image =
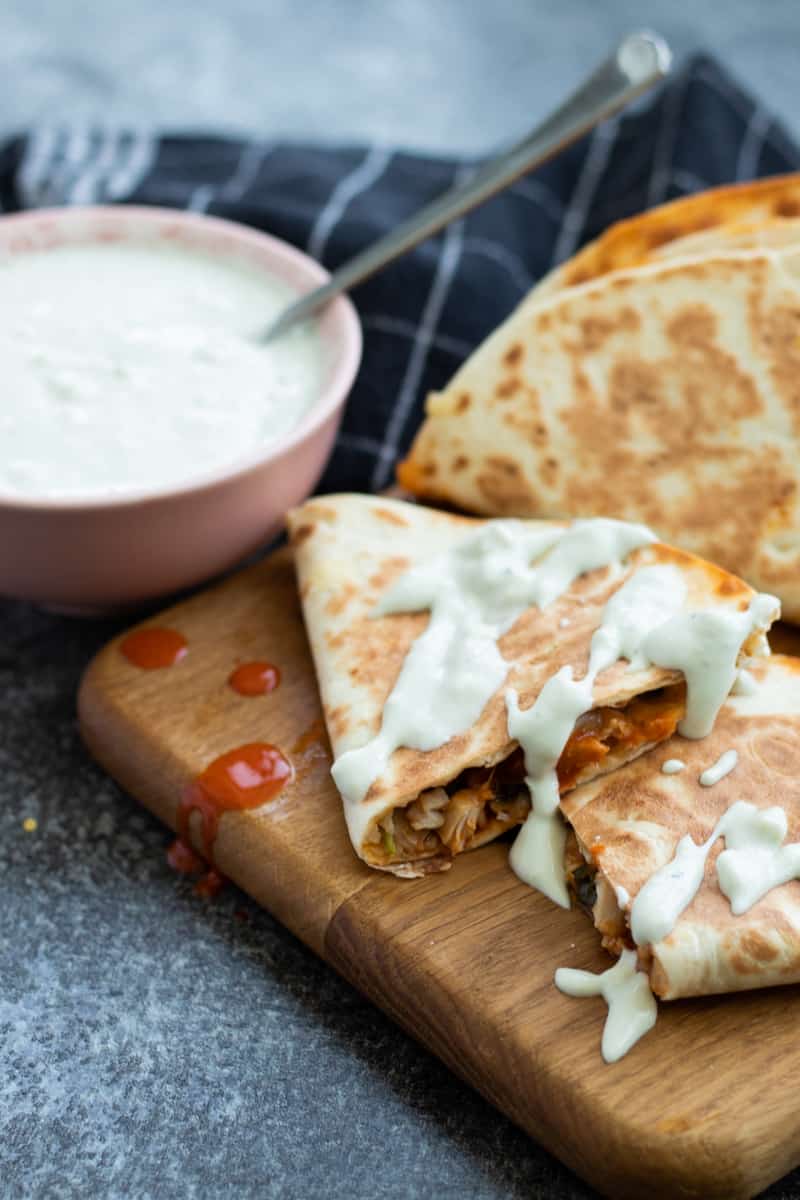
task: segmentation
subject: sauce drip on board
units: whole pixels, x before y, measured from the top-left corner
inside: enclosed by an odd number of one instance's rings
[[[120,649],[124,656],[135,666],[146,670],[161,669],[173,666],[184,658],[188,652],[188,641],[182,634],[169,628],[147,627],[133,632],[126,636],[120,644]]]
[[[195,886],[195,891],[206,898],[215,896],[224,884],[224,876],[213,866],[213,850],[223,813],[258,808],[275,797],[294,774],[293,767],[277,747],[264,743],[250,743],[226,752],[211,762],[183,792],[177,814],[178,836],[168,848],[167,857],[169,864],[180,873],[193,874],[210,864]],[[194,812],[199,813],[201,825],[200,849],[202,858],[192,848],[190,842],[190,820]]]
[[[253,661],[242,664],[234,669],[228,680],[229,686],[240,695],[251,697],[263,695],[275,690],[279,685],[281,677],[279,669],[271,663],[264,661]]]

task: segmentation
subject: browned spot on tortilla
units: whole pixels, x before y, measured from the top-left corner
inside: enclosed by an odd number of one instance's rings
[[[402,527],[408,527],[409,522],[397,512],[391,509],[381,507],[377,507],[372,510],[374,515],[385,522]]]
[[[338,520],[339,515],[337,509],[325,504],[323,501],[315,500],[308,503],[304,506],[309,515],[321,519],[334,522]]]
[[[673,226],[666,224],[659,227],[653,228],[647,232],[646,239],[647,245],[653,249],[657,248],[685,235],[687,231],[685,227]]]
[[[790,306],[778,306],[768,311],[764,310],[755,288],[750,298],[750,330],[756,345],[762,350],[767,362],[772,381],[792,422],[796,437],[800,432],[800,305]]]
[[[325,607],[326,614],[333,616],[337,616],[342,613],[350,601],[358,595],[358,589],[354,583],[348,581],[342,587],[338,594],[331,597],[328,601]]]
[[[547,333],[550,329],[552,325],[552,318],[551,314],[545,311],[537,315],[534,321],[534,328],[540,333]]]
[[[612,410],[620,414],[627,414],[632,410],[640,410],[645,407],[657,406],[662,400],[661,381],[656,367],[642,359],[628,358],[616,362],[612,368],[609,384],[609,403]]]
[[[667,324],[666,331],[668,338],[681,347],[687,348],[694,347],[706,350],[713,341],[717,330],[717,318],[715,313],[703,304],[698,303],[688,305],[678,312]]]
[[[332,740],[335,741],[344,737],[348,729],[350,714],[350,706],[345,704],[338,706],[332,710],[326,712],[326,722]]]
[[[503,414],[501,420],[508,426],[535,446],[540,448],[546,445],[548,438],[548,430],[541,419],[538,408],[532,413],[517,408]]]
[[[509,367],[514,367],[520,362],[524,354],[524,347],[521,342],[516,342],[507,350],[503,357],[503,362]]]
[[[427,462],[421,468],[421,474],[427,478],[431,478],[437,474],[437,467],[435,463]]]
[[[368,583],[371,588],[382,590],[388,586],[400,572],[410,567],[410,560],[403,556],[390,556],[383,560],[379,568],[369,579]]]
[[[734,577],[726,575],[723,575],[717,580],[715,589],[716,593],[721,596],[731,596],[735,595],[742,590],[742,586],[739,580]]]
[[[559,463],[553,456],[545,458],[541,468],[541,476],[543,480],[548,486],[552,486],[556,483],[559,472]]]
[[[522,385],[520,379],[512,376],[500,382],[495,388],[495,395],[501,399],[508,399],[521,389]]]
[[[456,412],[465,412],[470,406],[472,400],[468,392],[463,392],[457,397],[456,408]]]
[[[617,333],[633,333],[641,327],[641,318],[632,306],[627,305],[619,310],[616,318],[604,317],[596,315],[585,318],[581,321],[580,326],[582,338],[580,348],[584,352],[589,353],[599,350],[611,336]]]
[[[292,546],[296,547],[300,545],[315,532],[315,526],[310,523],[304,523],[292,530],[290,537],[290,542]]]
[[[757,930],[753,929],[747,931],[742,937],[740,943],[742,950],[749,955],[756,962],[768,962],[776,958],[779,952],[775,946]]]
[[[776,199],[773,208],[773,212],[776,216],[788,218],[796,217],[800,215],[800,201],[786,197]]]
[[[452,460],[451,468],[453,472],[458,472],[468,467],[469,465],[469,458],[465,455],[458,455]]]
[[[506,456],[496,455],[486,457],[484,468],[477,477],[476,481],[478,488],[485,500],[492,505],[492,510],[501,513],[529,512],[536,506],[537,498],[518,463]]]
[[[572,469],[558,503],[563,510],[581,516],[602,514],[645,521],[658,532],[663,530],[681,538],[685,545],[746,574],[767,521],[792,478],[779,454],[754,458],[750,447],[720,436],[729,424],[761,415],[762,404],[754,377],[717,343],[716,316],[705,304],[684,304],[664,328],[669,344],[666,353],[652,359],[620,350],[605,369],[606,381],[590,382],[585,356],[574,350],[570,355],[574,399],[561,418],[572,439]],[[679,480],[692,479],[690,488],[667,483],[674,470]],[[642,445],[656,444],[657,454],[643,452]],[[714,403],[708,403],[708,388],[713,387]]]

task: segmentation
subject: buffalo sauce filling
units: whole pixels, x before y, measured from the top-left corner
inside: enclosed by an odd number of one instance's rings
[[[524,821],[530,809],[522,749],[517,748],[508,758],[493,766],[468,768],[446,786],[424,790],[408,807],[394,810],[382,818],[373,835],[377,857],[382,864],[441,856],[444,864],[448,858]],[[602,706],[579,717],[557,765],[557,775],[562,793],[602,770],[610,769],[636,754],[642,747],[662,742],[673,734],[686,709],[686,686],[681,683],[648,692],[621,707]]]

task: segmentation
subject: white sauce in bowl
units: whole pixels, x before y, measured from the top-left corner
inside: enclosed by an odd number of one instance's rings
[[[314,327],[301,327],[264,346],[254,336],[296,295],[287,283],[250,264],[190,248],[144,239],[109,243],[81,243],[0,258],[0,363],[4,383],[0,395],[0,493],[25,498],[90,498],[177,486],[251,456],[294,429],[318,397],[323,368],[321,339]]]

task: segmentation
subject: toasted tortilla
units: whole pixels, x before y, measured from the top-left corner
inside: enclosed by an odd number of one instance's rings
[[[646,522],[660,537],[720,563],[758,588],[779,595],[786,619],[800,622],[800,248],[779,250],[744,250],[698,259],[668,259],[556,293],[544,304],[520,308],[466,362],[443,392],[428,397],[427,417],[397,477],[414,494],[478,513],[552,518],[603,515]]]
[[[504,693],[507,685],[517,689],[522,707],[528,708],[552,674],[568,663],[580,677],[586,669],[590,640],[609,598],[639,565],[672,562],[687,582],[687,608],[747,608],[752,589],[723,570],[683,552],[656,543],[632,553],[622,568],[604,568],[582,574],[564,595],[543,609],[529,608],[497,644],[511,665],[506,682],[496,691],[473,726],[434,751],[398,748],[360,803],[345,802],[345,816],[355,850],[369,865],[409,877],[449,867],[454,854],[480,845],[524,820],[529,807],[518,753],[519,773],[511,771],[517,744],[508,734]],[[366,744],[379,731],[383,709],[414,639],[427,627],[427,612],[373,617],[374,608],[389,586],[407,569],[449,549],[485,523],[389,499],[355,495],[316,498],[288,515],[304,615],[316,668],[328,732],[335,756]],[[626,728],[612,734],[594,756],[565,751],[558,769],[563,788],[625,763],[671,733],[686,708],[681,673],[652,666],[635,670],[621,660],[597,677],[593,698],[601,725],[616,714],[626,716]],[[409,826],[442,787],[448,789],[445,828]],[[744,653],[759,653],[763,648],[763,635],[752,636]],[[497,765],[505,787],[500,797],[490,768]]]
[[[800,216],[800,174],[790,174],[712,189],[680,198],[613,225],[600,236],[546,276],[523,303],[542,299],[566,288],[579,286],[613,272],[638,267],[669,254],[689,254],[724,248],[733,249],[738,241],[741,248],[764,244],[784,244],[797,238],[797,220]]]
[[[562,799],[562,809],[578,838],[583,858],[597,870],[598,896],[594,915],[605,945],[615,953],[631,941],[626,927],[631,904],[648,877],[673,858],[678,841],[688,833],[698,845],[707,839],[722,814],[737,800],[745,800],[762,809],[780,805],[788,815],[788,842],[800,842],[800,660],[778,655],[749,664],[758,688],[752,695],[732,695],[723,707],[710,736],[696,742],[676,736],[622,770],[579,787]],[[728,992],[800,981],[800,882],[792,881],[775,888],[744,914],[735,917],[717,882],[716,859],[726,845],[719,839],[709,855],[701,888],[670,934],[656,945],[639,947],[639,956],[656,994],[664,1000]],[[702,787],[698,776],[729,749],[738,751],[738,763],[732,772],[711,787]],[[672,758],[687,764],[679,774],[662,774],[661,765]],[[630,898],[620,907],[616,895]]]

